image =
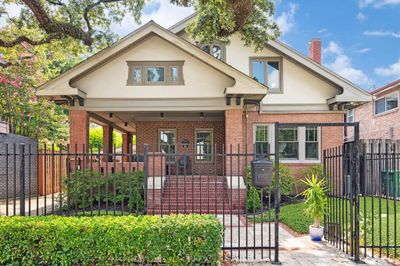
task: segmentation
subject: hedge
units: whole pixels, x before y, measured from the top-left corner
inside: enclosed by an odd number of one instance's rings
[[[207,215],[172,215],[163,217],[153,216],[128,216],[66,217],[58,216],[36,217],[0,217],[0,265],[124,265],[158,263],[170,265],[217,264],[221,250],[223,225],[214,217]]]

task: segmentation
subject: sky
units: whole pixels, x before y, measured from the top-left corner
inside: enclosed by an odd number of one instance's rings
[[[307,56],[308,50],[308,42],[313,38],[320,38],[323,46],[322,63],[329,68],[353,82],[365,90],[371,90],[382,86],[392,81],[400,78],[400,0],[274,0],[276,4],[276,13],[273,18],[280,27],[282,33],[279,39]],[[149,0],[142,13],[142,25],[151,19],[165,27],[169,27],[194,12],[193,8],[185,8],[169,4],[169,0]],[[111,29],[122,37],[129,33],[139,26],[130,17],[126,17],[121,24],[113,24]]]

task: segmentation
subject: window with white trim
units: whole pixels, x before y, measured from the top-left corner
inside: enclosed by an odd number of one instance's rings
[[[201,161],[208,162],[212,160],[213,135],[213,130],[209,129],[196,129],[195,132],[196,155],[196,161]]]
[[[269,126],[264,124],[262,125],[255,125],[254,131],[255,129],[255,144],[256,154],[267,154],[268,150],[269,138]]]
[[[397,108],[398,108],[398,102],[399,100],[398,93],[396,92],[389,95],[379,99],[375,100],[375,115],[381,114]]]
[[[279,143],[279,155],[281,160],[288,163],[293,162],[316,163],[320,161],[321,145],[321,132],[320,127],[293,127],[289,128],[280,128]],[[275,153],[275,139],[274,132],[275,124],[255,124],[253,128],[253,140],[255,148],[255,152],[259,154],[261,149],[264,149],[268,144],[269,146],[270,155]]]
[[[351,109],[347,111],[347,122],[349,123],[353,123],[354,121],[354,109]]]
[[[280,128],[279,131],[279,155],[281,159],[298,160],[299,158],[299,149],[298,132],[298,128],[294,127],[295,128]]]

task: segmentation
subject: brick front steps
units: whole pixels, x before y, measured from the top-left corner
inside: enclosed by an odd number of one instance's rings
[[[172,176],[152,181],[153,177],[149,177],[148,181],[149,187],[147,195],[147,213],[152,214],[190,213],[205,213],[216,214],[243,213],[246,199],[246,188],[242,183],[238,182],[241,186],[231,189],[226,177],[218,176],[185,176]]]

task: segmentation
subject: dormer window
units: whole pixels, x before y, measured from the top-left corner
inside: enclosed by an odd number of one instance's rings
[[[279,57],[258,57],[256,58],[250,58],[250,76],[254,79],[262,84],[266,85],[270,89],[269,92],[272,93],[283,93],[282,74],[282,59]]]
[[[127,85],[134,85],[138,86],[143,85],[184,85],[183,72],[183,67],[184,61],[128,61],[128,74]]]
[[[206,44],[204,45],[200,45],[200,48],[207,53],[211,55],[220,60],[225,61],[225,47],[219,44],[214,44],[208,45],[210,44]]]

